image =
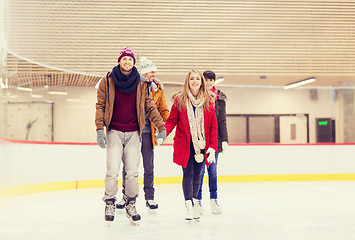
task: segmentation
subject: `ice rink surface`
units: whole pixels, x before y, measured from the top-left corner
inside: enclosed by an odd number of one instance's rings
[[[150,215],[146,209],[141,185],[140,195],[137,201],[137,210],[143,216],[139,226],[132,226],[122,210],[117,210],[115,221],[109,224],[104,220],[104,204],[101,200],[104,188],[85,189],[40,193],[22,196],[9,200],[0,206],[0,240],[55,240],[59,239],[74,240],[155,239],[203,239],[276,240],[346,240],[355,239],[355,181],[324,181],[320,182],[245,182],[219,183],[219,195],[220,203],[223,208],[220,215],[212,214],[210,210],[207,184],[204,184],[204,197],[203,202],[205,211],[199,223],[195,221],[188,223],[184,220],[185,210],[181,184],[156,185],[156,200],[160,206],[156,215]],[[122,198],[119,192],[118,199]]]

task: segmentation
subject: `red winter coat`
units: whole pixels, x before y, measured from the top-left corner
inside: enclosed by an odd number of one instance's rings
[[[191,135],[187,112],[186,108],[182,107],[180,112],[177,106],[176,99],[170,111],[170,115],[165,125],[168,136],[176,126],[176,130],[174,140],[173,149],[174,147],[173,158],[173,162],[185,168],[186,168],[189,159],[190,153]],[[212,147],[217,153],[218,143],[217,131],[218,127],[215,112],[214,103],[210,102],[209,107],[209,112],[205,107],[204,112],[204,116],[205,138],[206,142],[205,153],[209,147]],[[211,165],[207,161],[207,155],[205,154],[205,161],[207,165]]]

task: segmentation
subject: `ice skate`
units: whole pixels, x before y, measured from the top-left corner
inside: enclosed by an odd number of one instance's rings
[[[200,215],[198,207],[199,204],[198,203],[199,200],[195,199],[193,199],[194,206],[193,207],[193,211],[194,209],[193,214],[193,218],[194,220],[199,221],[200,219]]]
[[[108,221],[112,222],[114,220],[115,214],[115,206],[114,202],[109,200],[110,201],[106,201],[105,212],[105,220]]]
[[[221,206],[218,204],[217,199],[210,199],[211,209],[212,209],[212,213],[217,214],[221,214]]]
[[[158,207],[158,204],[153,200],[147,200],[146,203],[146,205],[148,209],[148,213],[151,214],[156,214],[156,211]]]
[[[119,209],[124,209],[126,204],[126,201],[123,197],[122,200],[118,203],[116,204],[116,208]]]
[[[197,210],[200,215],[203,215],[204,209],[202,205],[202,200],[195,199],[197,200],[195,201],[194,202],[194,206]]]
[[[125,208],[126,210],[126,214],[127,218],[129,218],[131,222],[131,224],[135,225],[139,225],[139,222],[141,219],[140,215],[137,213],[135,205],[135,200],[127,200]]]
[[[192,207],[192,202],[191,200],[187,200],[186,202],[185,200],[186,212],[185,220],[189,221],[193,220],[194,212],[193,205]]]

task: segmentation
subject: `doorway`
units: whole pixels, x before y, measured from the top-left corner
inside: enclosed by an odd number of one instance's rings
[[[307,143],[307,118],[303,115],[299,115],[301,116],[280,116],[280,143],[285,144],[306,143]]]
[[[227,114],[227,124],[229,139],[230,143],[285,143],[283,144],[309,143],[309,114]]]

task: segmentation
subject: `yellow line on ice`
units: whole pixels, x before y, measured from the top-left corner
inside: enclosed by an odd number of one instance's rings
[[[24,185],[8,187],[1,186],[0,191],[0,205],[9,199],[23,195],[44,192],[76,189],[93,188],[104,188],[104,180],[80,180],[78,181],[74,181],[58,182]],[[355,180],[355,174],[293,174],[291,175],[246,175],[224,176],[218,176],[218,182],[250,182],[281,181],[340,181],[344,181]],[[157,184],[181,184],[182,180],[182,177],[156,177],[154,181]],[[139,184],[143,186],[143,179],[139,178]],[[208,177],[205,175],[204,182],[208,182]],[[122,184],[120,179],[118,185]]]

